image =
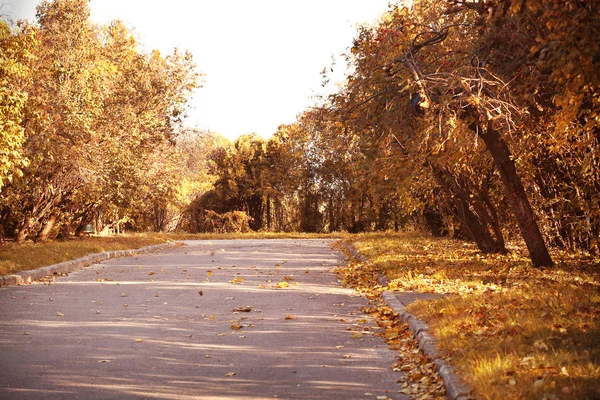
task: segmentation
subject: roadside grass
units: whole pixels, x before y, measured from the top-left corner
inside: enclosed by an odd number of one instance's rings
[[[167,242],[169,238],[163,234],[125,234],[111,237],[88,237],[64,241],[50,241],[42,243],[25,243],[20,245],[13,243],[5,243],[0,246],[0,276],[33,269],[82,257],[92,253],[139,248]]]
[[[294,239],[339,238],[340,234],[275,233],[263,232],[250,232],[252,233],[229,234],[146,233],[124,234],[106,237],[97,237],[93,236],[62,241],[50,241],[42,243],[34,243],[30,242],[19,245],[8,242],[0,245],[0,276],[13,274],[17,272],[33,269],[82,257],[89,254],[110,251],[139,248],[176,240],[190,240],[197,239],[201,240],[234,239],[279,239],[283,238]]]
[[[440,347],[466,381],[470,382],[478,399],[585,399],[600,398],[600,260],[581,254],[575,255],[553,251],[556,267],[537,269],[532,267],[522,246],[513,246],[509,255],[481,255],[473,245],[459,241],[435,238],[415,232],[396,233],[374,233],[346,237],[344,241],[359,250],[376,269],[389,277],[389,290],[432,292],[446,294],[441,300],[414,303],[408,310],[428,323]]]

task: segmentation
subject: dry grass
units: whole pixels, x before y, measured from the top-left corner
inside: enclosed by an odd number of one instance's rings
[[[133,249],[175,240],[210,239],[274,239],[287,238],[291,239],[326,238],[340,237],[339,234],[330,235],[322,234],[286,233],[253,232],[241,234],[191,234],[181,233],[165,234],[159,233],[125,234],[107,237],[89,237],[64,241],[51,241],[44,243],[27,243],[20,245],[12,243],[5,243],[0,246],[0,276],[12,274],[20,271],[29,270],[82,257],[89,254],[107,251]]]
[[[479,399],[591,399],[600,397],[600,260],[584,256],[554,252],[553,257],[557,264],[555,268],[537,269],[533,268],[521,248],[515,247],[509,255],[482,256],[471,244],[445,239],[436,239],[413,232],[398,234],[368,234],[345,238],[347,242],[355,247],[391,279],[390,289],[445,293],[446,297],[438,301],[414,303],[409,310],[427,322],[438,339],[439,347],[447,354],[466,380],[472,384]]]
[[[12,243],[4,243],[0,248],[0,275],[6,275],[21,271],[32,269],[78,258],[89,254],[116,250],[133,249],[168,242],[168,236],[159,234],[125,234],[111,237],[90,237],[65,241],[51,241],[44,243],[27,243],[19,245]]]

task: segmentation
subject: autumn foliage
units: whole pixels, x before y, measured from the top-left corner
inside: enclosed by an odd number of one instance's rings
[[[345,56],[350,70],[340,87],[314,107],[299,114],[296,122],[280,126],[269,140],[249,133],[231,142],[212,133],[182,128],[187,100],[200,81],[190,54],[176,50],[166,57],[157,52],[143,53],[125,25],[117,20],[105,27],[91,24],[86,0],[43,1],[35,23],[3,24],[0,34],[1,52],[11,62],[2,64],[4,102],[0,107],[5,123],[1,136],[0,197],[0,236],[22,242],[28,238],[42,241],[50,237],[68,237],[91,225],[96,233],[130,230],[207,230],[207,216],[243,213],[253,231],[354,232],[395,229],[420,224],[434,234],[473,241],[482,253],[507,253],[509,241],[524,241],[534,266],[552,266],[549,247],[598,254],[600,229],[599,58],[597,2],[503,0],[499,1],[419,0],[408,6],[392,4],[376,24],[361,26]]]
[[[146,53],[140,51],[132,34],[120,20],[103,27],[90,22],[88,1],[84,0],[43,1],[38,7],[36,24],[25,21],[10,26],[5,20],[0,22],[0,51],[2,55],[2,132],[0,138],[0,235],[23,243],[28,237],[41,241],[58,235],[65,237],[80,232],[88,225],[93,225],[96,232],[118,229],[126,224],[144,229],[161,223],[161,216],[177,196],[183,156],[174,143],[189,96],[198,83],[191,54],[176,50],[165,58],[157,51]]]

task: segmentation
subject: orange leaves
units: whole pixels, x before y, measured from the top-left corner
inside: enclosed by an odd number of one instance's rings
[[[237,331],[237,330],[241,330],[243,327],[243,325],[241,323],[237,322],[235,323],[230,325],[230,328]]]

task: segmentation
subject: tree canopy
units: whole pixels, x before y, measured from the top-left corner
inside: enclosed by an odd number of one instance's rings
[[[256,230],[321,232],[399,229],[406,224],[418,224],[435,233],[474,241],[483,253],[507,252],[507,240],[523,239],[535,266],[552,266],[548,245],[599,253],[600,219],[600,26],[598,2],[568,0],[526,1],[416,0],[409,6],[392,3],[376,24],[360,26],[345,56],[349,73],[339,89],[299,115],[294,123],[281,125],[269,140],[249,133],[232,142],[213,133],[182,128],[188,98],[201,81],[190,54],[177,50],[169,55],[140,52],[132,34],[121,21],[102,26],[90,23],[87,0],[44,1],[38,8],[37,22],[0,25],[3,130],[0,139],[0,234],[21,241],[30,235],[42,240],[61,225],[66,236],[91,223],[99,230],[127,224],[136,229],[207,231]]]

